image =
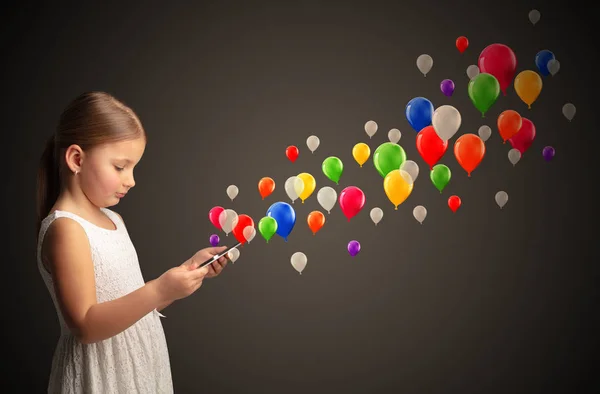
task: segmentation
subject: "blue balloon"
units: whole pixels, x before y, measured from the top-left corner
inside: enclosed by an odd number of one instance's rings
[[[550,71],[548,69],[548,62],[553,59],[555,59],[555,56],[551,51],[547,50],[542,50],[536,54],[535,61],[535,63],[540,73],[544,76],[550,75]]]
[[[432,118],[434,110],[433,104],[427,99],[423,97],[417,97],[410,100],[407,105],[405,110],[405,114],[407,119],[409,123],[415,131],[420,132],[423,128],[432,124]]]
[[[296,220],[296,214],[293,208],[288,203],[282,202],[277,202],[271,205],[267,211],[267,216],[271,217],[275,219],[277,223],[277,227],[276,234],[283,238],[287,243],[287,238],[291,232],[295,224]]]

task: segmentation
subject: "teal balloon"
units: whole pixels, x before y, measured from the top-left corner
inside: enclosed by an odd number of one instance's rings
[[[436,164],[432,169],[430,173],[430,178],[435,187],[442,193],[444,189],[448,184],[451,178],[451,171],[446,165],[442,164]]]
[[[343,172],[343,164],[341,160],[337,157],[332,156],[325,159],[322,164],[322,170],[325,175],[332,181],[338,184],[338,183]]]
[[[403,148],[398,144],[390,142],[387,142],[382,144],[378,147],[373,155],[373,159],[374,165],[380,175],[384,178],[386,177],[388,173],[394,170],[399,170],[401,165],[406,161],[406,154]]]
[[[483,118],[486,113],[496,101],[499,96],[501,91],[499,82],[493,75],[486,73],[480,73],[468,83],[468,94],[474,106],[481,112]]]

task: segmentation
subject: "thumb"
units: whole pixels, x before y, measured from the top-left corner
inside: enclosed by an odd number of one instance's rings
[[[206,249],[210,254],[215,255],[224,251],[225,249],[226,251],[227,246],[218,246],[216,247],[211,247]]]

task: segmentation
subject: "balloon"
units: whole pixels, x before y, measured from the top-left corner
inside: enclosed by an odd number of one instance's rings
[[[307,218],[307,222],[310,229],[313,233],[314,236],[321,228],[322,228],[325,223],[325,217],[322,212],[318,211],[315,210],[310,213]]]
[[[469,80],[471,80],[477,76],[480,72],[479,67],[476,65],[472,64],[467,67],[466,71],[467,77],[468,75]]]
[[[383,211],[381,208],[377,207],[373,208],[372,208],[370,212],[370,217],[376,226],[382,220],[383,216]]]
[[[305,268],[307,264],[307,258],[305,254],[301,252],[295,252],[291,257],[291,264],[296,271],[300,274],[302,274],[302,272]]]
[[[263,200],[273,192],[275,188],[275,183],[273,179],[269,177],[264,177],[259,181],[258,185],[258,189],[261,196]]]
[[[225,233],[227,237],[236,225],[238,220],[238,215],[234,210],[230,209],[225,209],[220,213],[219,218],[219,222],[222,229]]]
[[[369,137],[370,138],[375,134],[378,128],[378,126],[376,122],[372,120],[371,120],[367,122],[366,122],[364,127],[365,131]]]
[[[569,122],[573,119],[576,113],[576,107],[571,103],[566,103],[562,108],[562,112]]]
[[[430,173],[430,178],[433,184],[441,193],[448,184],[451,178],[451,171],[446,165],[442,164],[438,164],[433,167]]]
[[[393,128],[388,133],[388,139],[393,143],[397,143],[399,142],[401,138],[401,133],[399,129]]]
[[[497,79],[493,75],[486,73],[480,73],[469,82],[468,87],[468,94],[474,106],[482,113],[482,117],[484,117],[486,113],[496,101],[500,93],[500,85]]]
[[[437,134],[443,141],[447,141],[454,136],[460,127],[462,121],[460,112],[454,107],[450,105],[442,105],[435,110],[432,117],[432,125]]]
[[[427,99],[423,97],[417,97],[410,100],[407,104],[405,110],[405,115],[408,121],[411,126],[416,132],[420,132],[425,126],[431,125],[434,108],[432,103]]]
[[[468,39],[464,36],[461,36],[456,39],[456,46],[458,50],[461,54],[468,48],[469,43]]]
[[[284,186],[286,193],[293,203],[299,196],[302,192],[304,188],[304,184],[303,180],[296,176],[290,176],[286,181]]]
[[[554,158],[555,154],[555,150],[554,148],[550,146],[547,146],[543,148],[542,153],[543,156],[546,161],[550,161]]]
[[[220,240],[219,236],[216,234],[212,234],[209,239],[211,246],[215,247],[219,244]]]
[[[555,59],[555,56],[551,51],[547,50],[542,50],[537,53],[535,57],[535,63],[541,75],[545,76],[549,75],[548,64],[549,60]]]
[[[299,192],[299,197],[302,201],[302,203],[312,194],[315,189],[316,185],[316,182],[314,178],[311,174],[307,173],[302,173],[297,176],[302,180],[304,186],[301,192],[300,194]]]
[[[453,195],[454,196],[450,196],[448,200],[448,205],[450,209],[454,212],[456,212],[461,205],[463,203],[462,202],[459,196]]]
[[[556,75],[560,68],[560,62],[556,59],[552,59],[548,61],[547,67],[549,72],[552,76]]]
[[[296,214],[293,208],[288,204],[284,202],[277,202],[271,205],[267,211],[267,216],[274,218],[277,222],[277,226],[276,233],[286,241],[294,226],[296,221]]]
[[[508,201],[508,194],[504,191],[498,191],[495,196],[495,200],[497,204],[500,208],[501,209],[505,206]]]
[[[388,142],[382,144],[378,147],[373,155],[373,159],[374,165],[379,174],[384,178],[390,171],[398,169],[406,159],[406,154],[404,150],[400,145]]]
[[[243,245],[247,240],[244,234],[244,230],[248,227],[254,227],[254,223],[251,217],[245,214],[239,214],[237,222],[233,229],[233,233],[237,240]]]
[[[269,239],[276,233],[278,227],[277,222],[273,217],[265,216],[259,221],[258,225],[258,229],[261,234],[268,244]]]
[[[220,206],[214,206],[209,212],[209,219],[213,225],[214,226],[219,230],[222,230],[221,226],[219,222],[219,218],[220,214],[224,211],[224,208]]]
[[[349,254],[353,257],[357,255],[360,252],[361,246],[359,242],[355,240],[353,240],[349,242],[347,247]]]
[[[427,210],[424,206],[420,205],[417,205],[413,210],[413,215],[416,220],[422,225],[427,215]]]
[[[370,155],[370,149],[368,145],[364,143],[358,143],[353,147],[352,152],[352,154],[355,160],[359,165],[361,168],[363,165],[368,159]]]
[[[238,259],[240,255],[240,251],[236,248],[232,248],[227,254],[228,259],[233,263]]]
[[[448,141],[443,141],[437,134],[432,126],[427,126],[417,134],[416,143],[417,150],[423,159],[430,167],[430,169],[440,160],[447,150],[448,145]]]
[[[229,198],[233,201],[237,196],[239,192],[239,191],[238,187],[234,185],[230,185],[226,190],[226,192]]]
[[[337,200],[337,193],[332,187],[326,186],[321,188],[318,192],[317,197],[318,202],[323,208],[325,210],[330,214],[331,209],[334,207]]]
[[[413,189],[413,181],[408,173],[405,171],[399,169],[390,172],[384,179],[384,190],[388,198],[395,207],[396,211],[399,205],[405,201],[411,193]]]
[[[411,160],[408,160],[403,163],[402,164],[399,169],[405,171],[410,175],[411,179],[413,182],[417,179],[419,172],[419,168],[416,162],[415,162]]]
[[[490,127],[486,125],[482,125],[478,130],[478,134],[481,139],[485,142],[491,137],[492,131]]]
[[[299,155],[299,151],[297,147],[295,146],[288,146],[286,150],[286,155],[287,157],[292,163],[295,162]]]
[[[496,78],[499,84],[500,89],[506,96],[506,90],[510,84],[515,74],[517,64],[517,60],[515,55],[511,48],[503,44],[496,43],[488,46],[481,52],[478,61],[478,65],[481,73],[485,73],[490,74]]]
[[[535,24],[539,22],[541,15],[539,11],[535,9],[534,9],[530,11],[528,15],[530,21],[535,27]]]
[[[484,142],[475,134],[467,133],[469,134],[464,134],[458,138],[454,145],[454,153],[458,162],[467,173],[470,178],[471,172],[480,164],[485,154],[486,150]]]
[[[497,121],[497,125],[500,134],[504,142],[505,142],[513,136],[519,131],[522,126],[522,119],[521,115],[517,112],[513,110],[504,110],[499,116]]]
[[[455,85],[453,81],[449,79],[445,79],[440,83],[440,88],[443,94],[448,97],[452,96],[453,93],[455,88]]]
[[[343,163],[338,157],[330,156],[323,161],[322,166],[322,171],[329,179],[337,184],[339,183],[339,180],[343,172]]]
[[[509,141],[513,148],[517,149],[523,154],[532,144],[536,134],[536,129],[534,124],[530,120],[526,118],[522,118],[522,124],[521,128]]]
[[[320,144],[320,140],[317,136],[313,135],[312,135],[308,137],[306,142],[307,146],[312,153],[314,153],[319,146]]]
[[[521,157],[522,156],[520,151],[518,149],[514,148],[512,149],[510,149],[508,153],[508,158],[511,163],[514,166],[520,161]]]
[[[431,56],[427,54],[421,54],[417,59],[416,63],[417,67],[422,74],[423,74],[425,78],[427,74],[432,68],[433,64],[433,60]]]
[[[542,80],[540,76],[535,72],[530,70],[524,70],[517,75],[514,82],[516,92],[523,102],[527,104],[529,109],[531,109],[531,104],[536,101],[540,94],[542,89]]]
[[[256,234],[256,230],[254,226],[246,226],[243,230],[243,237],[249,244],[255,236]]]
[[[364,206],[366,200],[364,192],[359,188],[355,186],[349,186],[341,191],[339,198],[339,205],[345,216],[347,217],[348,221],[358,213]]]

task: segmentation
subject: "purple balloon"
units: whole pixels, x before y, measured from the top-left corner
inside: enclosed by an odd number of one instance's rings
[[[354,257],[355,256],[360,252],[361,247],[359,242],[355,240],[353,240],[348,243],[348,251],[350,255]]]
[[[440,83],[440,88],[444,95],[449,96],[447,97],[452,96],[453,92],[454,92],[455,86],[453,81],[449,79],[445,79]]]
[[[542,154],[545,160],[548,161],[552,160],[555,154],[555,150],[554,148],[550,146],[547,146],[543,148]]]
[[[210,236],[210,242],[211,246],[215,247],[219,245],[220,240],[219,236],[216,234],[214,234]]]

